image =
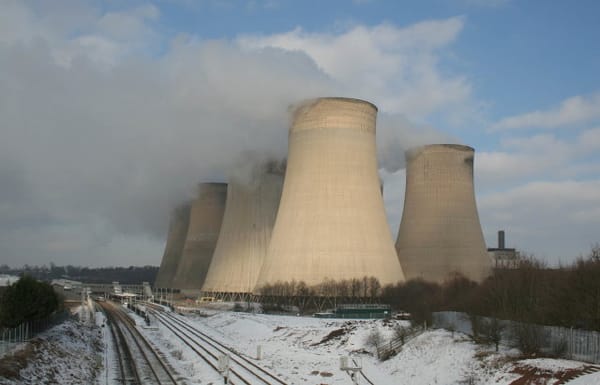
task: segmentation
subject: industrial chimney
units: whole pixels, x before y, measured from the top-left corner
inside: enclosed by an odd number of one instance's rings
[[[214,254],[202,291],[206,293],[251,293],[255,285],[265,257],[280,200],[283,182],[284,164],[272,162],[268,164],[257,165],[252,172],[253,176],[234,176],[230,178],[225,212],[223,222]]]
[[[161,264],[155,280],[155,288],[172,288],[173,280],[180,260],[188,229],[190,213],[191,208],[189,203],[185,203],[175,208],[172,213],[169,228],[167,240]]]
[[[488,257],[476,206],[473,181],[474,149],[468,146],[447,144],[434,144],[420,147],[406,151],[406,188],[404,208],[396,246],[399,260],[407,279],[421,278],[427,281],[442,283],[450,274],[459,273],[472,280],[481,281],[490,273],[491,263]]]
[[[289,148],[287,169],[281,201],[267,256],[255,290],[259,292],[264,285],[280,282],[302,281],[309,285],[321,284],[325,279],[340,280],[375,276],[382,285],[405,280],[397,258],[385,214],[378,173],[375,139],[375,125],[377,109],[373,104],[361,100],[342,98],[321,98],[305,103],[296,109],[289,133]]]
[[[214,252],[224,213],[227,190],[227,183],[201,183],[198,187],[198,198],[192,203],[189,226],[181,257],[173,283],[173,287],[178,289],[187,294],[195,294],[199,293],[204,281]]]

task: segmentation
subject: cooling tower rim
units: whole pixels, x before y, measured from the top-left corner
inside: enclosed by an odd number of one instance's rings
[[[441,143],[437,144],[430,144],[414,147],[409,149],[405,151],[405,155],[406,159],[411,159],[426,151],[440,149],[449,149],[457,151],[469,152],[474,153],[475,149],[471,146],[459,144],[448,144]]]
[[[378,107],[373,103],[363,99],[357,98],[346,97],[334,96],[323,96],[325,97],[308,98],[300,101],[290,106],[291,111],[296,111],[304,106],[315,103],[321,101],[343,101],[364,104],[370,105],[378,113]]]

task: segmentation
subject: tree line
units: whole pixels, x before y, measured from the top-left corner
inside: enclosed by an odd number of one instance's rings
[[[124,284],[138,284],[142,282],[154,282],[158,271],[158,266],[140,266],[118,267],[113,266],[96,268],[69,265],[61,266],[50,263],[50,266],[44,265],[39,266],[33,265],[25,265],[20,268],[11,268],[4,264],[0,266],[0,274],[7,274],[19,276],[25,274],[40,280],[49,281],[61,278],[92,283],[103,283],[117,281]]]
[[[514,269],[495,269],[491,275],[481,283],[473,282],[458,274],[452,276],[442,284],[415,280],[382,287],[375,277],[340,281],[326,280],[318,285],[309,286],[302,282],[280,282],[260,288],[261,302],[269,308],[280,308],[284,305],[295,306],[302,312],[314,311],[306,297],[335,297],[346,301],[369,302],[379,302],[391,305],[394,310],[409,312],[414,322],[420,324],[432,322],[432,313],[438,311],[454,311],[465,312],[473,317],[482,316],[534,324],[558,326],[600,331],[600,245],[595,245],[588,256],[579,259],[571,265],[551,269],[532,257],[522,259]]]

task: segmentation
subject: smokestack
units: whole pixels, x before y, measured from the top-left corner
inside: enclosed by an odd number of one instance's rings
[[[266,165],[256,166],[252,180],[242,180],[246,178],[232,177],[230,180],[224,217],[213,259],[202,290],[203,292],[224,293],[251,293],[255,285],[266,254],[279,204],[283,182],[284,166],[274,161]]]
[[[160,288],[172,288],[175,275],[182,253],[188,229],[190,213],[191,208],[189,203],[185,203],[175,208],[172,212],[167,240],[161,264],[155,280],[155,287]]]
[[[224,183],[201,183],[198,187],[198,197],[192,204],[190,216],[190,221],[181,259],[174,278],[173,287],[180,289],[185,293],[198,293],[203,285],[213,254],[222,222],[228,185]]]
[[[340,280],[375,276],[382,285],[405,280],[397,258],[385,214],[378,173],[375,140],[375,125],[377,109],[373,104],[356,99],[338,98],[321,98],[308,102],[296,109],[289,133],[289,148],[287,168],[281,201],[267,256],[259,277],[255,290],[259,292],[261,287],[281,281],[302,281],[309,285],[321,284],[325,279]]]
[[[501,249],[505,249],[505,234],[504,230],[500,230],[499,232],[498,230],[498,248]]]
[[[408,279],[419,278],[429,281],[441,283],[452,273],[459,273],[472,280],[481,281],[489,274],[491,267],[479,220],[474,193],[473,176],[474,149],[468,146],[445,144],[434,144],[420,147],[407,151],[406,188],[404,208],[396,246],[400,262]]]

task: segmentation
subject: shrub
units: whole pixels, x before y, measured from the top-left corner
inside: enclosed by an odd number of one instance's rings
[[[59,301],[57,296],[51,286],[47,283],[38,281],[28,275],[24,275],[19,280],[8,287],[0,300],[0,326],[9,327],[14,327],[26,321],[38,320],[47,317],[59,308]]]

